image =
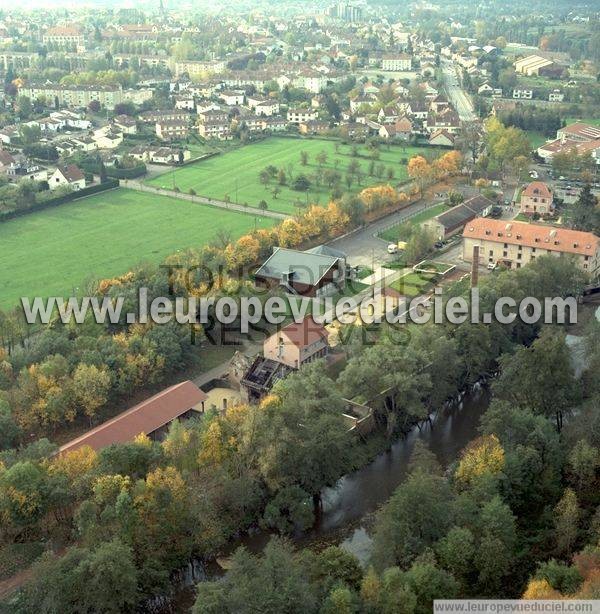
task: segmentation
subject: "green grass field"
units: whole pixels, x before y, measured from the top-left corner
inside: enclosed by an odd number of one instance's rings
[[[386,172],[382,178],[367,176],[371,161],[366,146],[358,146],[358,158],[353,158],[351,146],[339,143],[336,153],[336,141],[320,139],[296,139],[279,137],[266,139],[187,166],[151,179],[147,183],[156,187],[171,188],[173,184],[183,192],[193,189],[199,195],[225,200],[229,197],[231,201],[256,207],[261,200],[266,200],[269,209],[292,214],[308,202],[324,204],[329,200],[331,189],[323,184],[319,185],[311,176],[320,175],[321,170],[315,157],[322,151],[327,152],[327,160],[322,168],[334,169],[341,173],[344,188],[355,192],[367,186],[387,182],[387,170],[390,166],[394,170],[393,184],[407,179],[406,165],[402,162],[417,154],[426,152],[430,155],[437,152],[431,148],[391,145],[382,145],[379,150],[380,156],[375,165],[384,164]],[[270,164],[284,170],[287,176],[291,164],[293,177],[303,174],[311,179],[311,189],[306,193],[295,191],[287,185],[280,186],[274,179],[267,186],[260,183],[259,173]],[[356,181],[348,188],[344,181],[347,167],[353,159],[357,160],[364,176],[360,185]],[[307,166],[301,166],[301,151],[307,152],[309,157]],[[272,190],[277,185],[281,190],[275,199]]]
[[[214,239],[216,231],[221,229],[229,231],[234,239],[255,227],[255,216],[223,210],[169,197],[153,195],[122,189],[118,189],[31,214],[0,224],[0,308],[12,308],[22,296],[58,296],[70,294],[87,279],[108,277],[124,273],[137,263],[144,261],[157,263],[176,250],[202,246]],[[256,215],[256,225],[261,228],[272,226],[275,220]]]
[[[598,127],[600,127],[600,118],[581,118],[569,117],[565,120],[567,125],[578,122],[582,122],[585,123]]]
[[[532,149],[537,149],[547,141],[552,139],[552,137],[547,137],[542,133],[538,131],[528,130],[526,133],[531,143]]]

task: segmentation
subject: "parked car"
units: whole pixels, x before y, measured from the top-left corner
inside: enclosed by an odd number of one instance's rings
[[[434,247],[437,249],[441,249],[443,246],[444,245],[443,242],[439,241],[434,243]]]
[[[393,244],[388,244],[387,249],[388,253],[391,254],[396,254],[398,251],[398,247],[396,244],[392,243]]]
[[[502,213],[502,209],[498,206],[494,206],[491,211],[490,215],[491,217],[496,219],[501,217]]]
[[[487,269],[490,270],[495,270],[497,266],[497,263],[493,262],[489,262],[487,265]]]
[[[537,179],[539,175],[538,175],[537,171],[533,170],[530,170],[532,171],[529,171],[529,176],[534,179]]]

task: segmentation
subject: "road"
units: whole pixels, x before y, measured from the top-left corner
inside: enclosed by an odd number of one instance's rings
[[[387,249],[388,242],[377,236],[381,231],[406,220],[424,210],[432,207],[444,201],[443,197],[418,201],[399,211],[386,216],[381,219],[355,231],[347,236],[332,240],[328,245],[343,252],[347,255],[349,263],[354,266],[358,265],[367,266],[373,268],[379,265],[396,260],[398,256],[388,254]],[[461,192],[466,199],[478,193],[478,189],[468,186],[460,186],[454,189]]]
[[[256,216],[267,217],[280,220],[288,219],[292,216],[279,212],[254,208],[196,195],[192,195],[185,193],[167,189],[153,187],[136,180],[122,180],[120,182],[121,186],[127,188],[139,191],[162,195],[189,201],[199,204],[203,204],[238,212]]]
[[[457,111],[461,120],[465,122],[470,122],[477,121],[478,117],[474,111],[470,96],[461,88],[456,71],[456,67],[452,61],[445,59],[441,59],[441,65],[444,76],[445,88],[448,97]]]
[[[388,242],[377,237],[378,233],[392,226],[408,219],[418,213],[443,201],[438,200],[434,201],[419,201],[403,209],[357,230],[346,236],[335,239],[327,244],[345,253],[350,264],[354,266],[358,265],[367,266],[373,269],[373,264],[380,265],[397,259],[397,255],[390,255],[387,250]]]

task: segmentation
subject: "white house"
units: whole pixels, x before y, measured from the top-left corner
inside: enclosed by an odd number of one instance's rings
[[[69,185],[74,190],[79,190],[85,188],[86,183],[83,173],[76,165],[72,164],[67,166],[59,166],[50,177],[48,180],[50,190],[56,189],[62,186]]]
[[[219,93],[219,97],[226,105],[231,106],[236,106],[244,104],[245,92],[237,90],[231,91],[227,90]]]
[[[533,91],[529,89],[514,89],[513,92],[513,99],[532,99],[533,97]]]

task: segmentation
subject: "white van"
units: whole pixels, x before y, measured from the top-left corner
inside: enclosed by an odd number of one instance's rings
[[[391,254],[396,254],[398,251],[398,247],[396,244],[392,243],[390,244],[388,244],[387,249],[388,253]]]

